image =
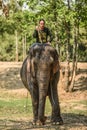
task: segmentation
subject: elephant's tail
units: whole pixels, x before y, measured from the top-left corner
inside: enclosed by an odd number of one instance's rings
[[[51,96],[53,103],[54,105],[55,103],[54,97],[52,89],[53,85],[52,87],[52,82],[50,82],[50,86],[51,92]]]

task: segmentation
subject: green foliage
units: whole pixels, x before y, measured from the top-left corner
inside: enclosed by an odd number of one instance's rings
[[[1,42],[0,47],[0,60],[5,61],[10,61],[15,59],[15,56],[12,54],[15,54],[15,48],[14,50],[15,46],[14,41],[14,37],[12,37],[12,34],[10,38],[10,34],[9,36],[7,33],[4,33],[3,38],[1,35],[0,39],[2,39],[2,41],[0,41]]]
[[[0,40],[0,60],[7,60],[12,61],[10,60],[15,60],[15,55],[16,50],[15,49],[16,47],[15,42],[16,44],[15,37],[15,30],[17,30],[18,34],[18,46],[19,60],[22,60],[23,50],[22,38],[26,35],[26,38],[27,52],[29,47],[35,40],[32,36],[35,25],[37,25],[40,18],[44,18],[46,20],[46,24],[50,29],[51,30],[54,37],[53,46],[56,46],[57,43],[60,48],[61,54],[63,53],[63,55],[61,55],[61,59],[65,60],[66,55],[65,54],[65,46],[67,43],[67,32],[68,22],[70,22],[70,44],[73,45],[74,41],[73,37],[74,33],[74,25],[76,25],[78,27],[79,24],[79,34],[82,35],[82,29],[84,29],[86,34],[87,30],[87,5],[86,7],[87,3],[85,0],[76,1],[72,1],[70,4],[70,9],[68,9],[67,3],[63,0],[40,0],[42,1],[35,0],[31,1],[33,0],[26,1],[28,0],[22,0],[16,1],[12,0],[9,4],[9,17],[7,18],[3,17],[5,16],[0,16]],[[87,55],[87,51],[84,51],[80,49],[81,50],[78,50],[80,58],[85,61],[87,60],[87,58],[84,58],[84,55]],[[87,35],[83,41],[81,36],[79,39],[78,43],[81,39],[82,41],[82,44],[87,43]],[[28,9],[26,10],[22,10],[24,3],[25,2],[28,7]],[[4,46],[3,44],[4,42]]]
[[[87,61],[87,48],[84,44],[80,44],[79,46],[78,53],[81,55],[78,56],[78,60],[81,61]]]

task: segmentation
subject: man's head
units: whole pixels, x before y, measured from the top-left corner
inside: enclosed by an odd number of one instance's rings
[[[44,19],[40,19],[39,22],[40,29],[43,30],[45,26],[45,20]]]

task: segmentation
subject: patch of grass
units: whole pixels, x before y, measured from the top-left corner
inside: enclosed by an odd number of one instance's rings
[[[74,105],[77,106],[77,109],[74,109],[74,112],[78,114],[80,114],[84,115],[82,114],[87,115],[87,100],[83,100],[79,101],[78,102],[76,101]]]
[[[87,110],[81,110],[77,109],[73,109],[69,112],[80,115],[87,115]]]
[[[22,113],[22,117],[24,114],[24,116],[28,115],[28,116],[32,114],[32,108],[31,99],[28,99],[26,102],[26,98],[18,99],[14,99],[10,98],[12,99],[6,99],[8,100],[2,99],[0,99],[0,117],[11,116],[11,115],[18,116],[20,115],[20,117]]]
[[[51,115],[51,110],[52,112],[51,108],[51,105],[49,100],[47,96],[46,103],[45,111],[46,115]]]
[[[76,102],[87,106],[87,100],[82,100],[80,101]]]
[[[32,117],[33,115],[32,105],[31,98],[25,99],[27,98],[22,97],[20,100],[20,98],[16,98],[16,99],[13,97],[7,97],[7,99],[5,98],[0,98],[0,117],[12,117],[10,116],[15,117],[23,117],[23,116],[27,118],[28,117]],[[51,115],[51,105],[48,98],[47,98],[45,106],[45,114],[47,115]]]
[[[82,100],[78,101],[74,101],[70,102],[72,101],[66,102],[64,106],[62,106],[62,113],[71,113],[76,114],[80,115],[78,114],[83,115],[87,115],[87,100]]]
[[[6,97],[8,98],[2,97],[4,98],[0,98],[0,117],[12,117],[10,116],[15,117],[24,117],[22,116],[27,117],[32,117],[33,116],[32,105],[31,98],[27,98],[29,99],[23,97],[21,98],[8,97],[10,96]],[[46,104],[45,109],[45,111],[46,115],[50,115],[51,113],[51,105],[48,98],[47,98],[46,102],[45,106]]]
[[[32,108],[32,104],[30,96],[29,95],[28,99],[24,97],[18,97],[9,95],[8,94],[6,99],[6,96],[1,96],[0,99],[0,117],[24,117],[28,118],[31,117],[32,119],[33,113]],[[79,101],[74,101],[64,102],[64,105],[62,105],[62,101],[60,105],[61,107],[61,113],[69,113],[87,115],[86,106],[87,108],[87,102],[86,100],[83,100]],[[52,111],[51,105],[49,100],[47,96],[45,107],[45,114],[49,116],[51,115],[51,111]],[[83,105],[83,108],[81,109],[78,108],[82,106],[80,105]]]

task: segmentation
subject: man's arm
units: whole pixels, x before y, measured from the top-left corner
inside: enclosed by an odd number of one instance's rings
[[[48,36],[51,38],[47,41],[49,42],[52,42],[53,38],[51,31],[48,29]]]
[[[34,38],[37,38],[38,37],[38,33],[36,29],[35,28],[33,35]]]
[[[36,30],[35,28],[33,35],[34,38],[38,38],[38,36],[39,26],[36,26]]]

